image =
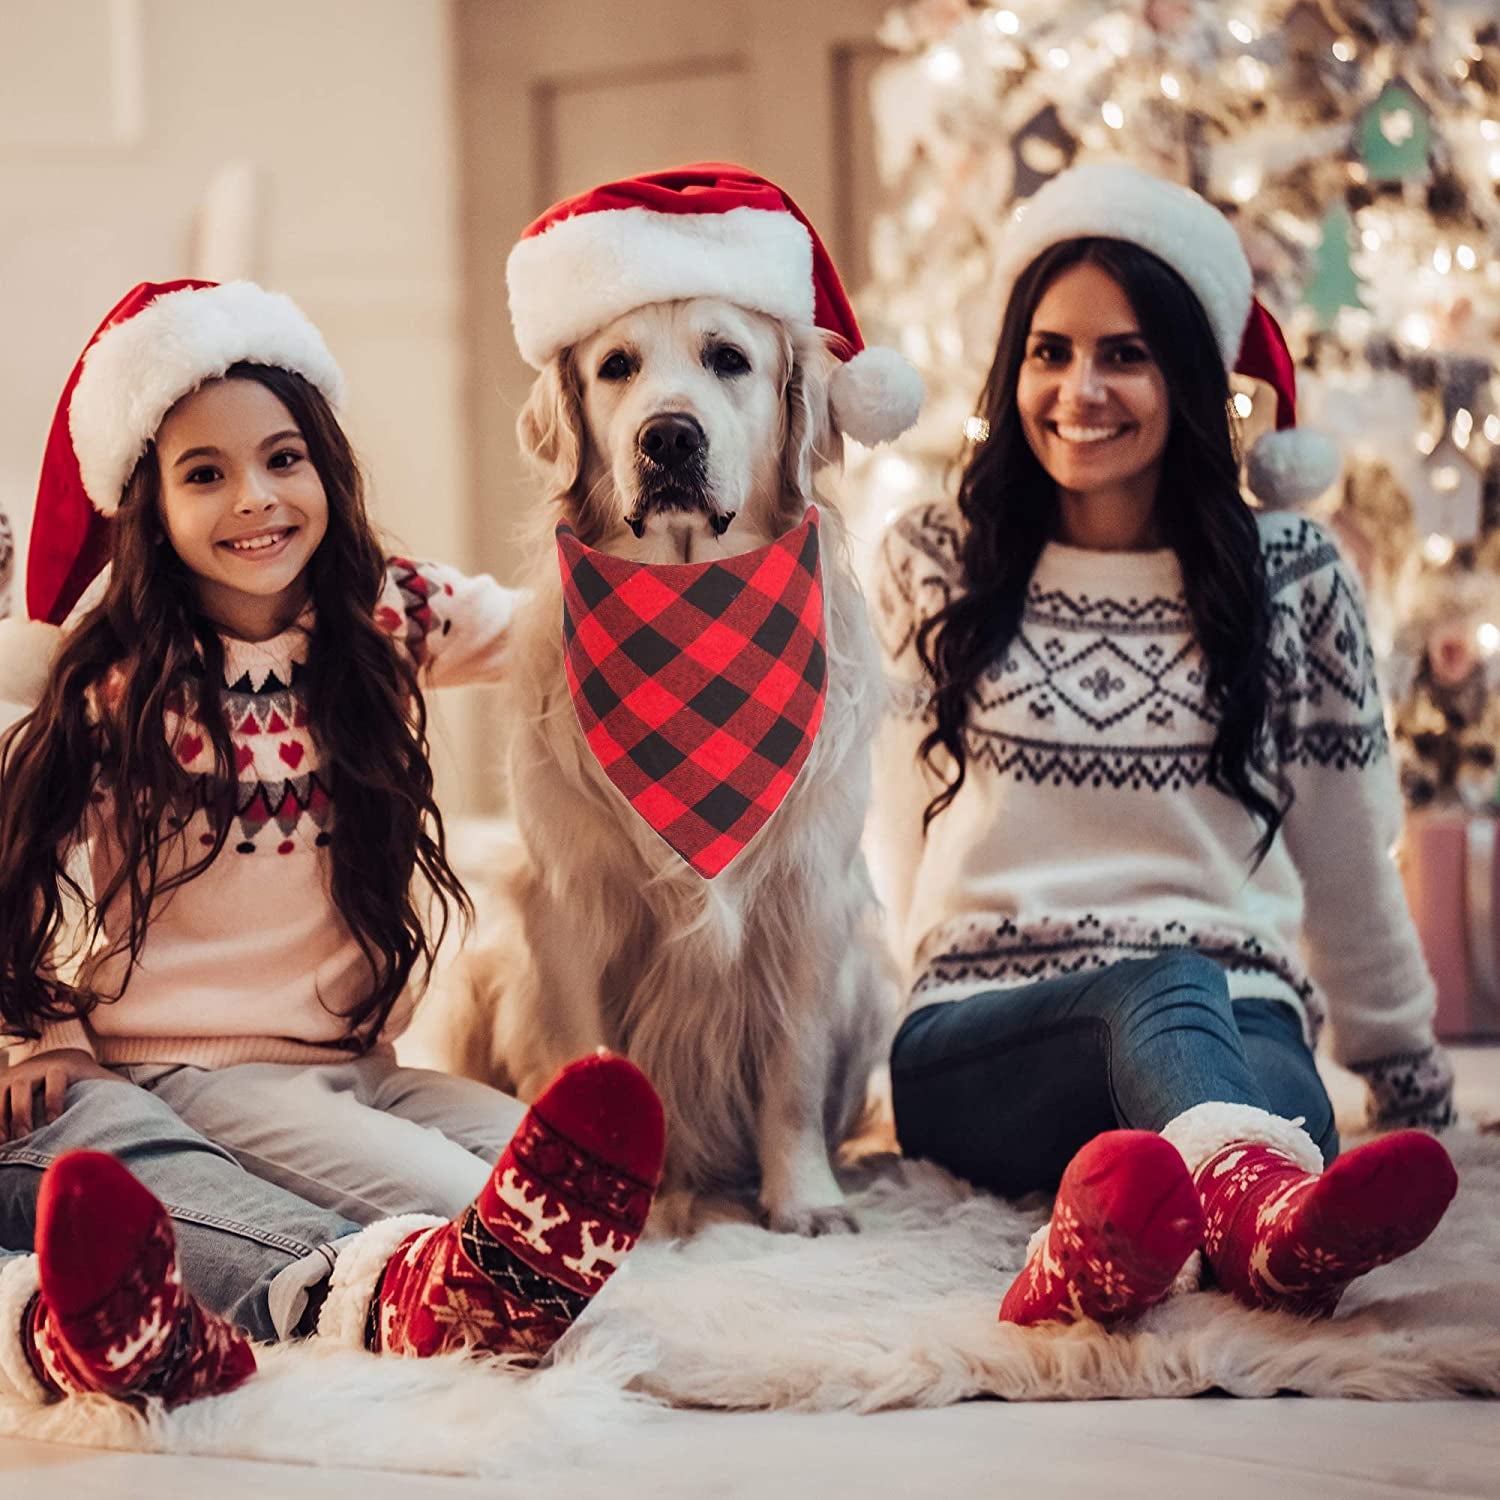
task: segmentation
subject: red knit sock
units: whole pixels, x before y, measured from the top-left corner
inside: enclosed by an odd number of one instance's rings
[[[80,1150],[61,1157],[45,1173],[39,1191],[35,1241],[40,1290],[27,1310],[30,1358],[39,1381],[55,1394],[95,1392],[123,1399],[157,1396],[169,1406],[234,1389],[256,1370],[254,1354],[246,1338],[225,1321],[204,1310],[183,1287],[170,1217],[162,1206],[113,1156]]]
[[[999,1321],[1030,1325],[1049,1321],[1072,1322],[1088,1318],[1108,1326],[1137,1314],[1165,1297],[1178,1273],[1202,1239],[1202,1211],[1187,1168],[1177,1149],[1152,1131],[1120,1130],[1100,1134],[1077,1153],[1063,1174],[1047,1233],[1004,1298]]]
[[[1417,1131],[1404,1131],[1379,1138],[1340,1157],[1321,1176],[1305,1172],[1280,1150],[1242,1141],[1216,1152],[1194,1174],[1206,1214],[1205,1254],[1222,1287],[1248,1306],[1280,1308],[1305,1315],[1328,1315],[1351,1280],[1414,1249],[1432,1233],[1456,1191],[1457,1177],[1448,1155],[1437,1139]]]
[[[643,1228],[663,1165],[664,1125],[660,1100],[643,1074],[622,1056],[596,1055],[570,1063],[535,1101],[474,1203],[451,1223],[407,1235],[388,1262],[371,1307],[367,1347],[422,1357],[464,1347],[539,1357],[564,1333],[633,1247]]]

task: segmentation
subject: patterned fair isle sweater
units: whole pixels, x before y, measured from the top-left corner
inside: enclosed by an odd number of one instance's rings
[[[1258,518],[1271,598],[1275,744],[1296,798],[1266,859],[1250,868],[1258,828],[1237,801],[1207,784],[1207,754],[1217,721],[1204,696],[1205,663],[1194,639],[1174,552],[1095,552],[1049,543],[1031,579],[1022,625],[1005,658],[983,675],[970,725],[967,783],[922,839],[921,810],[939,784],[916,755],[929,723],[915,628],[963,586],[957,506],[940,502],[901,515],[884,537],[876,598],[878,625],[901,690],[902,710],[888,722],[877,750],[875,854],[910,973],[913,1008],[1178,948],[1195,949],[1224,967],[1232,996],[1281,999],[1304,1016],[1311,1039],[1328,1019],[1334,1055],[1351,1064],[1430,1058],[1434,996],[1390,851],[1399,831],[1399,803],[1360,593],[1327,534],[1308,519],[1277,513]]]
[[[86,1019],[46,1026],[39,1043],[11,1045],[10,1060],[62,1047],[84,1047],[106,1064],[177,1063],[216,1068],[242,1062],[327,1062],[352,1053],[341,1016],[362,998],[370,968],[330,899],[326,852],[336,800],[309,727],[303,678],[313,620],[310,613],[277,637],[256,644],[224,636],[223,700],[238,772],[235,821],[218,858],[206,870],[158,902],[141,956],[120,999],[99,1005]],[[503,675],[514,594],[487,576],[468,577],[443,566],[392,559],[375,617],[417,664],[423,687],[496,680]],[[101,791],[84,835],[94,888],[101,891],[118,867],[118,850],[109,836],[108,797]],[[187,701],[169,721],[179,759],[190,773],[211,774],[214,752]],[[80,986],[112,996],[126,971],[123,956],[83,961]],[[201,808],[183,829],[183,840],[163,862],[163,876],[215,839]],[[407,999],[395,1008],[380,1039],[390,1041],[408,1024],[413,1002]],[[123,910],[105,916],[106,955],[127,921]]]

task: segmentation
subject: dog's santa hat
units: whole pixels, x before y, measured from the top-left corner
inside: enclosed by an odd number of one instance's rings
[[[511,317],[520,354],[535,368],[628,311],[655,302],[712,296],[795,324],[813,325],[832,335],[831,346],[842,362],[830,385],[834,417],[842,431],[866,445],[891,440],[915,423],[924,391],[915,369],[893,348],[866,348],[833,262],[809,221],[785,192],[764,178],[733,164],[700,163],[608,183],[554,205],[527,228],[509,256],[507,272]]]
[[[77,360],[59,400],[44,453],[28,551],[25,617],[0,621],[0,700],[34,704],[46,682],[64,623],[110,558],[110,523],[131,475],[173,404],[239,362],[273,366],[301,374],[338,409],[344,398],[343,378],[319,331],[290,298],[248,282],[218,284],[197,279],[135,285],[108,313]]]
[[[1274,318],[1253,295],[1251,268],[1236,233],[1225,216],[1195,192],[1121,161],[1095,161],[1074,167],[1056,177],[1019,208],[1002,241],[998,271],[1003,307],[1020,275],[1048,247],[1076,238],[1105,238],[1130,242],[1152,253],[1182,277],[1204,308],[1226,369],[1269,384],[1276,394],[1276,431],[1260,437],[1248,457],[1248,478],[1251,490],[1270,506],[1293,506],[1317,497],[1337,479],[1342,462],[1336,445],[1322,433],[1296,427],[1295,368],[1284,337]]]

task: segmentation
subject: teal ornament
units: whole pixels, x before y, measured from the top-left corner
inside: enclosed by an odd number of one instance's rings
[[[1346,205],[1340,201],[1332,207],[1323,221],[1321,241],[1314,255],[1313,275],[1303,294],[1303,302],[1314,311],[1321,327],[1332,327],[1341,308],[1363,308],[1359,278],[1351,265],[1352,217]]]
[[[1429,174],[1433,132],[1430,110],[1414,90],[1401,79],[1393,79],[1360,115],[1357,123],[1356,146],[1359,157],[1367,169],[1371,181],[1383,183],[1425,180]]]

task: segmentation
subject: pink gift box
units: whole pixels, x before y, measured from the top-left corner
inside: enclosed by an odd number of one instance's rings
[[[1437,991],[1436,1033],[1442,1039],[1500,1038],[1500,819],[1457,809],[1432,809],[1409,815],[1401,852],[1402,876],[1408,901]]]

